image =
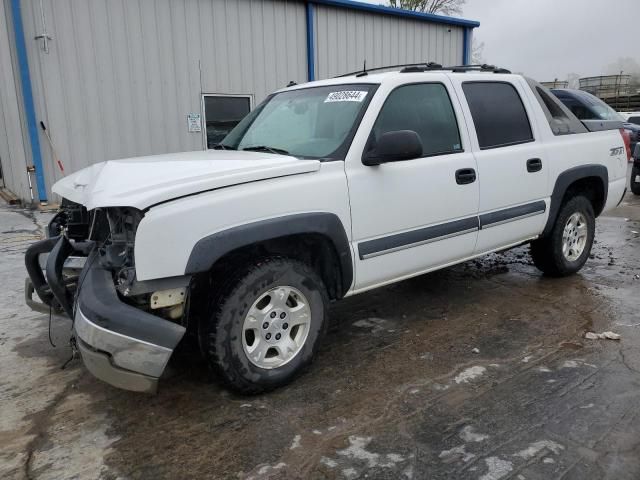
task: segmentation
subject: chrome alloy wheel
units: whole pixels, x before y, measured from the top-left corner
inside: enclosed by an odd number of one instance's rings
[[[309,332],[311,317],[311,312],[308,300],[298,289],[288,286],[279,286],[269,290],[261,295],[253,304],[246,315],[243,325],[242,343],[244,351],[251,363],[258,367],[265,369],[271,369],[281,367],[293,359],[300,351],[304,345]]]
[[[562,238],[562,252],[565,258],[571,262],[576,261],[582,254],[585,248],[587,242],[588,230],[586,217],[581,212],[576,212],[570,216],[564,228]]]

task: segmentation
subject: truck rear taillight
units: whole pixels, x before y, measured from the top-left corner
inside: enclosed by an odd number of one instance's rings
[[[631,162],[632,160],[631,144],[630,139],[630,133],[626,130],[622,128],[621,127],[620,132],[621,134],[623,139],[626,151],[628,161]]]

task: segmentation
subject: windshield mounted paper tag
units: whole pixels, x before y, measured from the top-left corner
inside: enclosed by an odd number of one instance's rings
[[[335,92],[330,92],[324,102],[324,103],[339,102],[362,102],[366,96],[368,92],[366,91],[337,91]]]

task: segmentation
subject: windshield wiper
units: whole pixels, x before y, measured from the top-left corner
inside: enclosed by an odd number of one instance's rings
[[[235,148],[228,146],[225,145],[221,143],[215,143],[211,148],[211,149],[218,150],[235,150]]]
[[[266,152],[275,154],[288,155],[289,155],[289,152],[283,149],[261,145],[257,145],[259,146],[251,146],[243,148],[242,150],[247,151]]]

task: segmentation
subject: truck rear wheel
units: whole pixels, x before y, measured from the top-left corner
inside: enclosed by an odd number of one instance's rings
[[[592,247],[595,231],[595,215],[590,201],[582,196],[576,196],[567,201],[560,209],[553,228],[549,236],[531,242],[531,253],[535,266],[547,275],[559,277],[570,275],[580,270],[588,258]]]
[[[640,195],[640,182],[637,182],[636,179],[640,174],[640,168],[633,166],[635,167],[632,167],[630,183],[630,188],[633,194],[638,195]]]
[[[210,366],[230,388],[240,393],[253,394],[271,390],[289,382],[310,364],[325,331],[327,295],[323,282],[311,268],[300,261],[277,257],[263,259],[241,270],[223,286],[213,302],[210,316],[201,330],[201,344],[204,348]]]

